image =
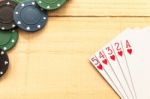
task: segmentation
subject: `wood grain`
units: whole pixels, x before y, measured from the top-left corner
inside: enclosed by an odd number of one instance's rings
[[[150,16],[150,10],[149,12],[150,6],[150,1],[148,0],[68,0],[69,2],[60,9],[49,13],[50,16],[121,16],[125,17],[130,16],[146,16],[146,17]]]

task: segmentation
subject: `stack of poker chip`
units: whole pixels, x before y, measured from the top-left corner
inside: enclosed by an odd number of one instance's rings
[[[9,64],[9,59],[7,53],[7,52],[15,46],[18,40],[19,36],[17,29],[19,28],[25,31],[29,32],[33,32],[37,31],[41,29],[46,25],[48,17],[48,11],[51,10],[55,10],[63,6],[66,2],[66,0],[0,0],[0,77],[7,71]]]

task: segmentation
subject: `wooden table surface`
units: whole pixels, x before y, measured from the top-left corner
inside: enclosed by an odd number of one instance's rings
[[[93,53],[103,46],[112,39],[118,34],[126,28],[131,27],[144,27],[150,25],[150,0],[69,0],[67,4],[62,8],[56,11],[49,12],[49,17],[48,22],[45,28],[40,31],[34,33],[30,33],[19,30],[20,37],[18,42],[15,48],[8,52],[10,59],[10,66],[7,73],[1,78],[0,83],[0,99],[120,99],[97,71],[93,67],[89,62],[88,59]]]

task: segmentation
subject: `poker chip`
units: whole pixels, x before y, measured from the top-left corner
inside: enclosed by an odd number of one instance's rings
[[[31,2],[23,2],[17,5],[14,12],[14,19],[18,26],[19,27],[24,30],[26,31],[33,32],[39,30],[43,27],[44,27],[47,21],[47,16],[48,18],[47,12],[39,8],[37,4],[33,1]]]
[[[33,0],[13,0],[14,2],[19,3],[27,1],[35,1]]]
[[[4,53],[6,52],[1,49],[0,50],[0,77],[4,75],[6,72],[8,68],[9,64],[9,59],[7,53]]]
[[[63,5],[65,4],[66,0],[36,0],[37,4],[44,9],[49,10],[53,10],[59,8]]]
[[[12,29],[16,27],[16,25],[13,18],[13,13],[16,6],[16,3],[14,1],[4,0],[5,1],[1,1],[0,4],[0,29],[3,30],[7,30]]]
[[[7,51],[14,47],[16,45],[18,38],[19,37],[18,32],[14,31],[16,30],[12,30],[10,31],[0,31],[0,49],[4,49],[2,50]]]

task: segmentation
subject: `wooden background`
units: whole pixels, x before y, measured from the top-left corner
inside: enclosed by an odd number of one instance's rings
[[[93,53],[103,46],[117,35],[121,31],[128,27],[142,27],[150,25],[150,0],[69,0],[67,4],[62,8],[56,11],[49,12],[49,17],[48,22],[45,28],[38,32],[30,33],[19,30],[20,37],[18,42],[15,48],[8,52],[10,59],[11,64],[7,73],[1,78],[0,83],[0,99],[120,99],[102,77],[103,76],[99,75],[89,62],[88,59]]]

